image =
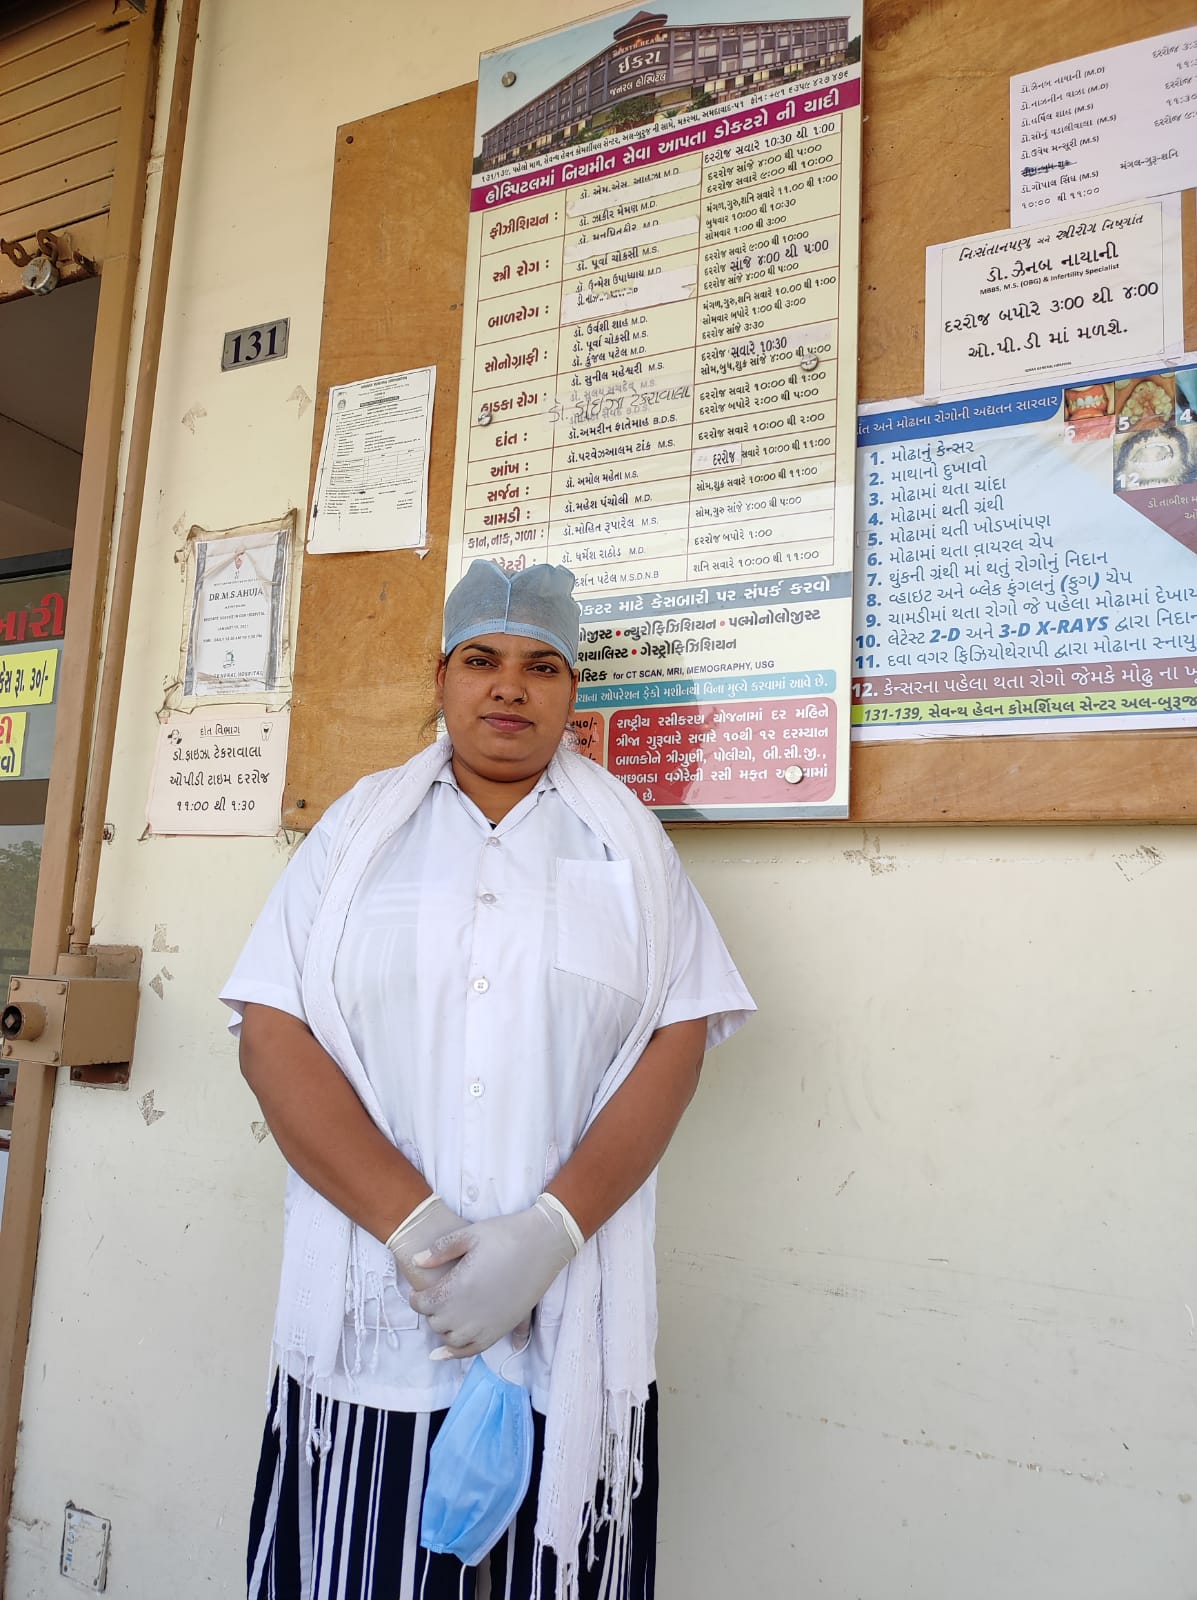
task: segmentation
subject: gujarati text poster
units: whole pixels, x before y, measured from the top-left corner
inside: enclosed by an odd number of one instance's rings
[[[279,830],[289,728],[289,710],[274,711],[261,707],[163,713],[160,721],[147,804],[147,827],[153,835],[271,836]]]
[[[0,784],[9,779],[46,779],[50,771],[57,711],[57,674],[65,633],[69,572],[59,571],[0,580]]]
[[[1059,385],[941,401],[908,401],[862,407],[859,430],[858,569],[854,647],[854,736],[868,741],[970,734],[1048,733],[1197,725],[1197,365],[1135,373],[1072,378]]]
[[[1197,183],[1197,24],[1012,76],[1010,81],[1011,177],[1011,222],[1017,226],[1186,189]]]
[[[1133,366],[1177,356],[1183,351],[1181,197],[1169,196],[1018,230],[1006,230],[927,248],[925,392],[929,395],[1064,376],[1069,373]]]
[[[454,497],[447,576],[450,587],[477,556],[517,569],[545,560],[573,567],[583,623],[576,733],[581,747],[666,815],[741,818],[847,814],[860,144],[859,6],[835,17],[800,0],[765,0],[743,24],[708,0],[692,0],[667,14],[627,8],[490,55],[481,60]]]

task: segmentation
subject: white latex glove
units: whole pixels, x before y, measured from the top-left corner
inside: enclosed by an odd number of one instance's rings
[[[572,1261],[582,1240],[576,1224],[560,1206],[542,1195],[530,1208],[519,1213],[470,1224],[417,1257],[415,1264],[420,1271],[452,1266],[435,1284],[411,1295],[411,1306],[427,1318],[430,1328],[444,1338],[445,1345],[431,1353],[431,1359],[461,1358],[479,1354],[525,1321],[560,1272]]]
[[[449,1267],[416,1267],[412,1259],[449,1236],[457,1233],[466,1226],[465,1221],[437,1196],[433,1195],[416,1207],[385,1242],[395,1259],[398,1270],[414,1291],[429,1288],[447,1274]]]

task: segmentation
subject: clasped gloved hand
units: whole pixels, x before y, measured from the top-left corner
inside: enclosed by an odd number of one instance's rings
[[[386,1241],[399,1271],[413,1290],[427,1289],[447,1274],[448,1267],[421,1268],[414,1265],[413,1258],[466,1226],[463,1219],[435,1194],[430,1196],[410,1213]]]
[[[466,1225],[413,1258],[418,1271],[452,1268],[430,1286],[412,1294],[409,1303],[446,1342],[431,1355],[434,1360],[477,1355],[526,1321],[551,1284],[579,1251],[584,1240],[573,1217],[555,1197],[542,1194],[531,1207],[518,1213]]]

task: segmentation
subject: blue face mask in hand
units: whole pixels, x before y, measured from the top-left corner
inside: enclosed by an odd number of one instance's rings
[[[431,1552],[455,1555],[465,1566],[476,1566],[498,1542],[513,1520],[529,1488],[534,1443],[532,1411],[528,1391],[492,1371],[481,1355],[475,1358],[431,1448],[421,1519],[420,1543]]]

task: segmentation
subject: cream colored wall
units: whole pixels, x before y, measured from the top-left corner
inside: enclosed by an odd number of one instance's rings
[[[705,1087],[666,1162],[661,1229],[664,1457],[661,1600],[780,1594],[847,1599],[1193,1600],[1195,1330],[1192,966],[1197,837],[1185,830],[813,832],[727,827],[678,838],[763,1008],[760,1019],[709,1062]],[[154,438],[99,916],[99,937],[142,944],[148,981],[130,1093],[61,1089],[56,1107],[12,1529],[8,1600],[77,1595],[56,1569],[67,1500],[113,1519],[108,1595],[124,1600],[236,1596],[262,1402],[279,1222],[281,1164],[239,1079],[214,994],[286,851],[270,841],[139,840],[157,706],[176,662],[183,596],[176,556],[190,523],[223,526],[273,516],[306,496],[313,396],[335,125],[471,78],[479,51],[583,13],[583,4],[345,1],[206,0]],[[292,317],[290,358],[254,373],[219,374],[222,331],[279,313]]]

